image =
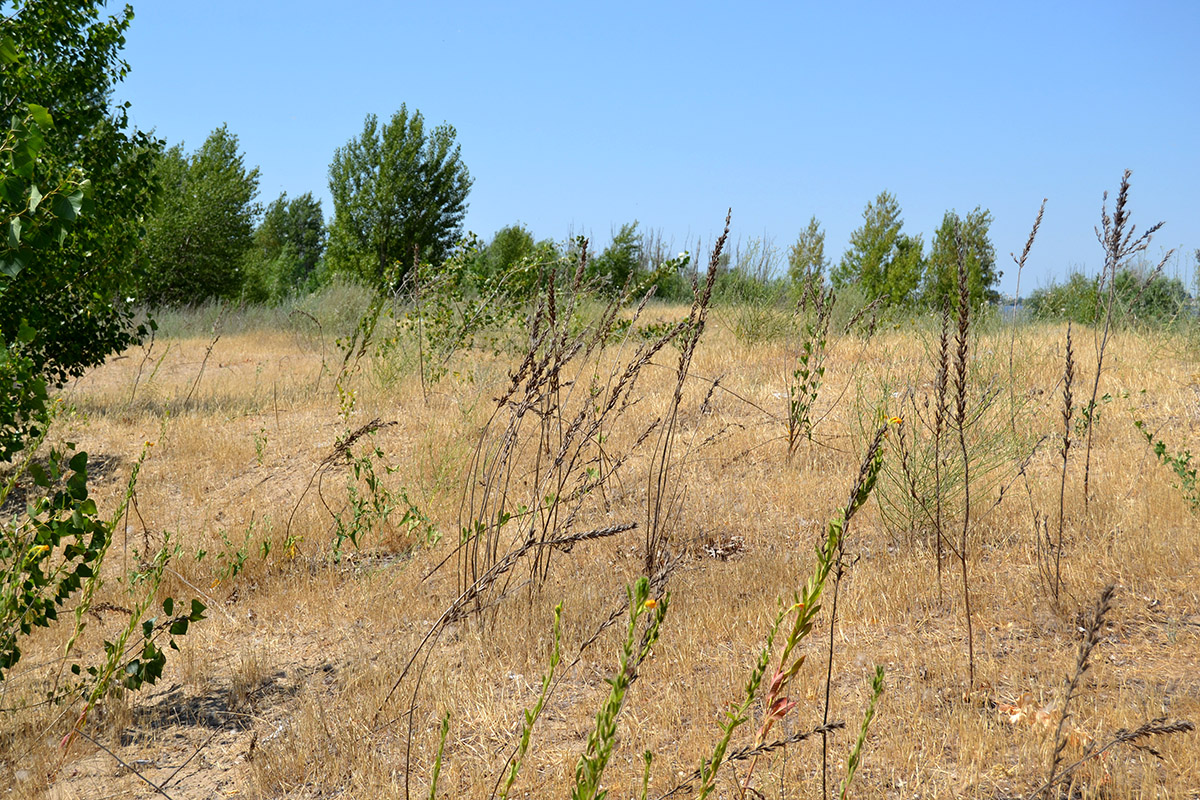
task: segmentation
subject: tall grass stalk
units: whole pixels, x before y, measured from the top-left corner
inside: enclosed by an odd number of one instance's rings
[[[1106,351],[1113,325],[1114,314],[1117,304],[1116,286],[1118,273],[1125,268],[1131,259],[1148,248],[1153,236],[1164,224],[1161,220],[1135,238],[1136,226],[1129,224],[1129,215],[1127,209],[1131,171],[1127,169],[1123,173],[1112,216],[1108,215],[1107,204],[1108,192],[1104,193],[1101,224],[1095,231],[1098,240],[1104,251],[1104,262],[1097,290],[1097,304],[1103,303],[1103,325],[1095,335],[1096,368],[1090,399],[1083,412],[1087,423],[1083,492],[1085,512],[1090,502],[1090,468],[1094,429],[1098,420],[1097,400]],[[1162,267],[1173,254],[1173,250],[1167,252],[1155,272],[1161,271]]]
[[[676,382],[669,406],[658,432],[658,436],[648,475],[644,563],[644,573],[648,576],[654,574],[668,555],[666,549],[669,536],[669,522],[681,498],[682,484],[677,479],[678,466],[672,463],[678,430],[678,418],[684,390],[697,344],[705,328],[714,285],[729,232],[732,209],[727,214],[724,229],[713,247],[703,287],[697,281],[693,283],[693,300],[688,316],[677,325],[679,335],[683,338],[676,370]]]
[[[966,440],[967,416],[967,371],[969,355],[970,309],[969,287],[967,275],[965,246],[960,231],[956,233],[958,249],[958,319],[956,340],[954,388],[955,392],[954,424],[963,461],[963,505],[961,534],[959,546],[965,618],[968,644],[968,684],[972,689],[974,685],[974,646],[968,570],[968,536],[970,525],[971,501],[971,464]]]
[[[1063,407],[1062,411],[1063,431],[1060,450],[1061,460],[1060,495],[1053,593],[1055,604],[1059,603],[1062,583],[1060,565],[1063,546],[1063,536],[1065,516],[1065,507],[1066,481],[1069,451],[1071,444],[1072,386],[1074,371],[1071,331],[1071,325],[1067,325],[1065,363],[1063,378]]]

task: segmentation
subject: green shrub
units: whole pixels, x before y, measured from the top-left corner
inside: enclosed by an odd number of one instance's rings
[[[1114,287],[1116,306],[1114,310],[1118,319],[1156,323],[1160,324],[1175,319],[1186,307],[1189,297],[1186,289],[1180,280],[1134,268],[1128,268],[1117,272]],[[1089,277],[1075,270],[1064,283],[1055,282],[1032,293],[1027,302],[1032,316],[1039,320],[1069,321],[1081,324],[1095,324],[1104,318],[1104,304],[1098,277]]]

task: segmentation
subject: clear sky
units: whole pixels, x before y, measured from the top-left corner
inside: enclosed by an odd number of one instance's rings
[[[543,239],[585,232],[603,247],[615,226],[635,219],[691,250],[698,236],[710,241],[732,205],[735,237],[770,237],[785,250],[814,213],[827,231],[826,254],[837,261],[867,202],[886,189],[898,197],[908,233],[922,233],[927,247],[946,209],[989,208],[1004,292],[1015,290],[1009,253],[1022,248],[1042,197],[1049,198],[1043,227],[1022,280],[1022,295],[1075,267],[1095,272],[1103,261],[1094,235],[1103,191],[1115,192],[1124,167],[1134,170],[1130,208],[1139,227],[1166,220],[1149,255],[1180,247],[1175,271],[1190,284],[1194,250],[1200,247],[1200,1],[1137,1],[717,3],[699,2],[322,2],[134,0],[135,16],[124,53],[133,70],[116,95],[132,102],[133,122],[191,150],[222,122],[238,135],[248,163],[261,167],[261,201],[312,191],[331,214],[326,172],[334,149],[361,132],[366,113],[389,119],[402,103],[423,113],[428,124],[452,123],[474,181],[465,227],[485,237],[518,220]]]

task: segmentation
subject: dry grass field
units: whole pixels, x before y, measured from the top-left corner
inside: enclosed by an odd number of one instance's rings
[[[868,336],[832,330],[810,438],[787,454],[788,388],[802,335],[787,326],[749,337],[746,309],[713,308],[673,415],[680,345],[669,344],[645,359],[628,391],[592,429],[643,341],[636,330],[685,316],[687,308],[650,307],[628,335],[576,356],[514,437],[504,438],[519,390],[497,411],[524,354],[519,345],[456,353],[444,377],[421,384],[411,346],[370,353],[335,387],[343,353],[300,325],[240,325],[230,316],[220,337],[160,335],[149,355],[137,347],[68,386],[53,439],[75,441],[91,455],[93,491],[101,510],[118,506],[134,463],[150,444],[77,653],[94,663],[134,603],[117,578],[164,544],[177,545],[158,594],[204,601],[208,616],[180,640],[156,686],[106,698],[65,749],[60,743],[83,706],[38,704],[58,673],[70,623],[34,631],[19,667],[0,691],[0,796],[70,798],[152,797],[193,798],[428,798],[446,715],[437,797],[495,797],[552,660],[556,604],[561,604],[560,659],[509,797],[567,797],[620,661],[628,623],[627,588],[647,572],[647,531],[659,509],[652,597],[665,617],[621,707],[603,782],[611,799],[641,797],[646,750],[654,754],[646,797],[697,795],[692,773],[712,755],[727,713],[740,702],[775,616],[815,572],[816,549],[850,493],[875,430],[888,417],[876,490],[846,528],[840,566],[829,578],[811,633],[796,646],[808,658],[786,689],[794,705],[764,738],[767,743],[816,729],[826,716],[826,673],[832,644],[828,721],[845,723],[827,734],[828,792],[837,794],[867,708],[876,664],[886,681],[848,796],[867,798],[1028,798],[1046,782],[1058,739],[1061,769],[1149,720],[1200,722],[1200,515],[1133,424],[1139,418],[1173,452],[1200,451],[1200,350],[1182,334],[1117,331],[1106,353],[1084,505],[1086,427],[1077,409],[1088,401],[1095,370],[1094,331],[1074,329],[1074,412],[1059,535],[1065,327],[1013,327],[994,321],[971,335],[967,392],[971,509],[964,535],[958,432],[949,433],[942,453],[946,536],[940,586],[935,532],[905,476],[922,468],[914,443],[928,442],[937,366],[937,320],[903,323]],[[1136,738],[1083,761],[1048,797],[1200,798],[1200,735],[1186,731]],[[822,735],[771,749],[758,759],[745,797],[822,797]],[[1059,734],[1055,732],[1096,598],[1108,583],[1116,588]],[[710,797],[739,797],[751,759],[723,763]],[[725,755],[756,745],[766,680]],[[959,547],[965,535],[974,663],[971,683]],[[458,549],[479,519],[493,545]],[[591,538],[520,550],[535,532],[540,541],[597,531]],[[502,504],[512,518],[498,529],[488,521]],[[776,668],[783,633],[775,639],[766,681]],[[1052,563],[1057,557],[1062,587],[1055,602]],[[374,420],[379,429],[344,442]]]

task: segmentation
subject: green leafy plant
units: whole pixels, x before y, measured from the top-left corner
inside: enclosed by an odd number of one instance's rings
[[[5,297],[0,303],[0,340],[14,342],[23,323],[39,335],[24,348],[37,373],[54,385],[78,375],[139,339],[146,329],[133,325],[133,308],[123,300],[134,277],[129,263],[157,188],[152,168],[160,143],[149,134],[129,129],[128,105],[115,101],[115,88],[129,70],[120,53],[134,13],[127,5],[108,15],[101,0],[14,0],[0,18],[0,38],[8,45],[0,55],[0,94],[4,107],[4,126],[15,113],[21,145],[0,155],[0,247]],[[15,257],[24,267],[13,273],[14,260],[5,243],[16,231],[12,224],[13,212],[21,214],[20,246]],[[23,224],[41,220],[37,231]],[[70,224],[69,236],[59,224]]]
[[[629,621],[620,655],[620,665],[615,676],[606,680],[610,686],[610,691],[597,714],[594,728],[588,737],[584,752],[576,765],[574,786],[571,791],[571,800],[604,800],[608,790],[601,788],[602,775],[613,751],[620,713],[629,689],[638,676],[638,670],[658,638],[668,609],[669,593],[660,599],[650,598],[648,579],[643,577],[628,589],[629,607]],[[638,622],[644,615],[648,618],[640,637],[638,633]]]
[[[815,406],[824,377],[830,319],[836,299],[833,289],[819,291],[810,285],[809,289],[814,307],[814,317],[805,323],[796,365],[788,382],[787,446],[788,458],[792,457],[799,446],[802,437],[812,440],[814,424],[813,415]]]
[[[533,728],[539,718],[549,694],[555,671],[561,660],[561,622],[562,604],[560,603],[555,607],[553,631],[554,643],[547,673],[543,676],[539,697],[532,709],[525,710],[521,737],[515,753],[510,760],[508,771],[499,795],[502,800],[506,800],[516,779],[529,747]]]
[[[882,442],[887,429],[885,425],[878,430],[869,447],[845,507],[827,524],[825,539],[816,546],[816,565],[801,591],[794,593],[792,604],[782,605],[768,632],[767,639],[748,678],[740,701],[719,724],[722,734],[709,757],[692,776],[699,781],[698,795],[702,800],[714,791],[716,778],[721,766],[728,760],[727,753],[735,731],[750,720],[750,709],[759,698],[770,662],[777,659],[777,665],[762,697],[762,704],[765,710],[752,747],[737,755],[753,759],[742,786],[743,795],[748,788],[759,755],[772,749],[765,740],[772,727],[798,705],[784,693],[805,662],[806,655],[796,649],[811,633],[828,577],[839,560],[843,541],[850,521],[870,496],[883,466]],[[786,636],[776,659],[775,640],[781,630],[786,630]],[[823,733],[842,725],[826,721],[814,733]]]
[[[0,679],[20,660],[19,637],[30,634],[33,627],[48,627],[86,581],[95,577],[111,539],[112,526],[101,518],[87,488],[87,453],[75,452],[70,444],[62,450],[52,451],[44,467],[30,460],[23,467],[36,488],[45,493],[28,505],[28,514],[0,527],[0,563],[4,570],[0,589]],[[9,481],[0,497],[2,503],[16,483],[20,470]]]
[[[1159,462],[1170,469],[1179,480],[1178,486],[1193,511],[1200,511],[1200,479],[1198,479],[1198,468],[1192,462],[1193,456],[1189,449],[1176,454],[1169,451],[1166,443],[1147,430],[1143,420],[1135,420],[1134,425],[1150,446]]]

